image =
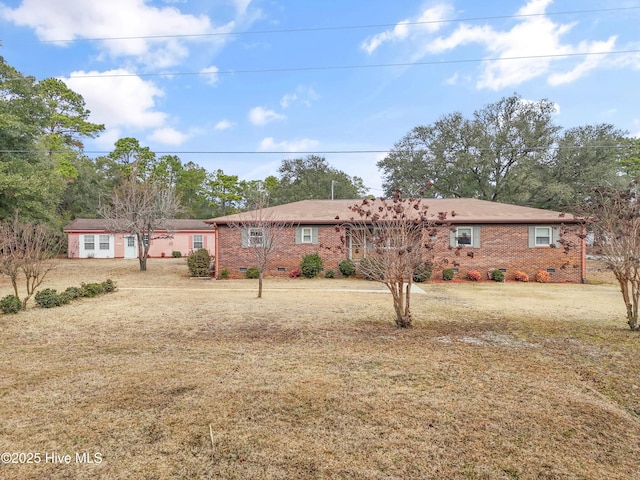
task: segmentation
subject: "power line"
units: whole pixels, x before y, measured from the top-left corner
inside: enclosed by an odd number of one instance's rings
[[[326,31],[348,30],[382,28],[394,27],[398,25],[422,25],[481,21],[526,18],[544,16],[555,16],[575,14],[585,14],[624,11],[640,9],[640,7],[617,7],[613,8],[582,10],[529,14],[507,15],[453,19],[422,21],[375,24],[300,28],[271,30],[263,30],[240,32],[217,32],[194,34],[155,35],[141,36],[103,37],[76,39],[42,40],[37,41],[42,44],[55,43],[68,43],[86,41],[106,41],[152,39],[173,38],[191,38],[252,35],[271,34],[296,33]]]
[[[206,150],[194,150],[182,151],[178,150],[164,151],[153,151],[158,155],[176,155],[180,154],[189,155],[298,155],[319,155],[342,154],[366,154],[395,153],[418,154],[427,153],[426,149],[407,150],[399,149],[388,149],[384,150],[327,150],[305,151],[261,151],[239,150],[234,151],[230,150],[226,151]],[[570,146],[554,145],[556,146],[532,148],[528,150],[543,151],[579,150],[590,149],[622,149],[627,148],[623,145],[582,145]],[[34,154],[67,153],[61,150],[25,149],[0,149],[0,154],[5,153],[30,153]],[[108,155],[112,151],[92,150],[84,150],[81,152],[85,154],[102,155]],[[478,152],[494,150],[478,148]],[[503,150],[518,150],[514,147],[512,148],[506,148]]]
[[[600,55],[612,55],[636,53],[640,53],[640,49],[599,52],[585,52],[505,57],[431,61],[417,62],[395,63],[361,65],[319,66],[272,68],[259,69],[221,70],[214,72],[189,72],[123,73],[84,75],[57,76],[58,79],[112,78],[123,77],[154,77],[177,76],[197,76],[231,74],[279,73],[292,72],[361,69],[439,65],[488,62],[522,60],[530,60],[552,58],[584,57]],[[26,78],[8,78],[4,80],[22,80]]]

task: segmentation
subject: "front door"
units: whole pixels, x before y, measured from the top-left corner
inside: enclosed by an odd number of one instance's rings
[[[125,243],[124,258],[137,258],[138,255],[136,241],[136,236],[131,235],[127,235],[124,239]]]

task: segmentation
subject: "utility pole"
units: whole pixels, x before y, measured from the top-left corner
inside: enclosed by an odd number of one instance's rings
[[[335,181],[333,180],[331,180],[331,200],[335,199],[334,198],[334,185]]]

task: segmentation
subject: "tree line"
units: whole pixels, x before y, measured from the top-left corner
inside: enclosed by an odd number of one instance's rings
[[[328,164],[325,158],[316,155],[283,160],[278,170],[278,176],[269,176],[263,180],[243,180],[220,169],[209,171],[194,162],[184,162],[176,155],[157,155],[135,138],[128,137],[117,140],[113,150],[106,155],[90,158],[84,151],[84,142],[101,134],[106,127],[89,121],[90,114],[81,95],[68,88],[64,82],[51,78],[38,81],[33,77],[22,74],[0,57],[0,220],[10,218],[17,214],[24,220],[44,221],[59,227],[77,217],[96,218],[103,204],[111,201],[114,191],[127,179],[134,164],[139,174],[161,187],[173,189],[180,204],[176,216],[184,218],[210,218],[250,209],[267,196],[270,206],[310,198],[330,198],[333,183],[334,198],[360,198],[367,193],[361,177],[352,177]]]

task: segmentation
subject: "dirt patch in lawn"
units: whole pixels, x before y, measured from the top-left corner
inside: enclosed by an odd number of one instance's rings
[[[48,310],[32,308],[22,314],[1,316],[0,443],[3,451],[52,453],[72,456],[72,463],[0,464],[0,478],[108,478],[239,478],[627,479],[640,477],[640,372],[636,364],[639,335],[625,330],[624,311],[615,285],[493,284],[422,285],[425,293],[412,297],[416,327],[407,331],[394,329],[391,298],[378,283],[346,279],[266,279],[264,299],[256,299],[257,281],[224,281],[188,279],[184,259],[153,259],[146,273],[137,272],[137,261],[62,261],[43,287],[62,288],[112,278],[120,288],[112,294]],[[76,462],[75,453],[100,454],[100,463]],[[0,283],[0,297],[11,292],[4,278]]]

